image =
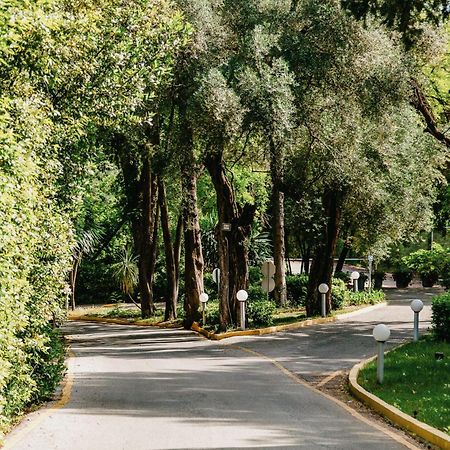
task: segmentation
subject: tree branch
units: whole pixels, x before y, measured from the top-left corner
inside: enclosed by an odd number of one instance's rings
[[[418,83],[414,78],[410,82],[413,88],[414,93],[411,102],[415,108],[422,116],[425,121],[426,125],[425,131],[429,133],[441,143],[445,145],[450,148],[450,137],[445,135],[439,128],[431,108],[423,92]]]

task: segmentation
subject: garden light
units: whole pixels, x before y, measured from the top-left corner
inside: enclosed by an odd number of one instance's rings
[[[358,292],[358,287],[357,280],[358,280],[360,276],[359,272],[355,271],[351,273],[351,278],[353,282],[354,291],[357,292]]]
[[[321,295],[321,313],[322,317],[326,317],[326,295],[329,290],[329,286],[325,283],[323,283],[318,286],[318,290]]]
[[[240,305],[240,309],[241,327],[242,330],[245,330],[245,303],[248,298],[248,294],[247,291],[243,290],[239,290],[236,295],[238,302],[239,300]]]
[[[423,302],[419,299],[415,299],[411,302],[410,306],[414,313],[414,335],[413,339],[414,341],[418,341],[419,337],[419,314],[420,312],[423,308]]]
[[[203,327],[205,325],[206,321],[206,304],[209,298],[208,294],[204,292],[202,292],[199,297],[199,299],[202,305]]]
[[[373,332],[373,338],[377,341],[378,345],[377,371],[377,379],[378,383],[382,384],[384,376],[384,346],[385,342],[389,339],[390,335],[390,331],[388,327],[383,324],[379,324],[374,327]]]

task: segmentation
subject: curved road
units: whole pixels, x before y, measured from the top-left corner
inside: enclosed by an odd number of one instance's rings
[[[393,343],[411,335],[411,313],[409,309],[409,297],[426,296],[430,293],[420,290],[393,298],[388,306],[344,318],[334,323],[263,337],[234,338],[224,343],[209,342],[188,331],[74,322],[65,325],[65,332],[71,338],[74,356],[69,361],[69,374],[73,381],[70,399],[60,408],[47,408],[30,415],[6,440],[6,449],[66,450],[165,449],[239,448],[370,449],[395,449],[414,448],[393,431],[377,424],[373,425],[355,413],[307,386],[302,380],[330,374],[339,369],[347,369],[361,359],[374,353],[375,349],[371,332],[374,324],[383,321],[393,328]],[[429,319],[429,305],[422,313],[422,319]]]

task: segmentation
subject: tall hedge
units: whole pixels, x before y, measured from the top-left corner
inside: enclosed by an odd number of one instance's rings
[[[57,177],[60,170],[59,164],[51,155],[52,123],[48,120],[44,101],[37,96],[26,97],[16,92],[16,96],[4,95],[0,97],[0,330],[0,438],[14,416],[19,413],[29,402],[39,399],[43,392],[50,392],[62,371],[62,350],[51,324],[54,318],[60,315],[64,304],[67,273],[70,264],[71,230],[67,219],[56,201]]]

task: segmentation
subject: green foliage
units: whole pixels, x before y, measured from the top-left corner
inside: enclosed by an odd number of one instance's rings
[[[403,258],[404,263],[411,269],[417,272],[422,279],[423,280],[428,279],[436,282],[449,256],[449,250],[443,248],[440,244],[434,243],[431,250],[426,250],[422,249],[412,253],[410,255]]]
[[[347,272],[342,272],[342,271],[334,274],[334,278],[340,279],[344,281],[345,283],[349,283],[351,279],[350,274]]]
[[[248,319],[256,326],[271,326],[273,323],[273,316],[275,312],[276,307],[273,301],[259,299],[257,300],[252,299],[247,302],[247,311]]]
[[[122,308],[120,304],[117,305],[117,306],[106,314],[105,317],[112,318],[137,319],[141,317],[141,313],[140,310],[134,309],[132,309]],[[155,316],[159,313],[155,312]]]
[[[450,342],[450,293],[447,293],[440,295],[433,298],[432,307],[432,323],[433,331],[435,335],[438,339]]]
[[[218,326],[220,322],[219,303],[218,301],[208,301],[206,308],[206,316],[207,326],[214,326],[212,327]]]
[[[393,279],[396,281],[397,287],[402,288],[406,288],[409,284],[411,281],[413,277],[413,273],[412,271],[405,268],[401,269],[398,269],[392,272]]]
[[[212,273],[205,272],[203,282],[204,280],[204,290],[209,296],[209,300],[217,300],[217,291],[218,287],[217,283],[213,280]]]
[[[385,300],[385,295],[383,291],[379,290],[375,290],[371,292],[363,291],[355,292],[351,292],[349,298],[349,304],[357,306],[362,305],[374,304],[379,303]]]
[[[262,288],[260,283],[258,283],[249,286],[248,291],[249,299],[254,300],[263,300],[267,299],[267,294]]]
[[[286,276],[287,295],[289,303],[294,306],[305,306],[308,284],[308,275],[303,274],[299,275]]]
[[[120,261],[112,265],[111,268],[113,275],[115,279],[120,285],[123,292],[127,295],[132,295],[138,283],[138,276],[137,257],[133,255],[130,248],[125,248],[122,252]]]
[[[346,284],[342,279],[337,278],[333,278],[332,282],[331,299],[331,306],[333,310],[338,310],[343,308],[350,303],[350,296],[351,294],[349,290],[347,289]]]

